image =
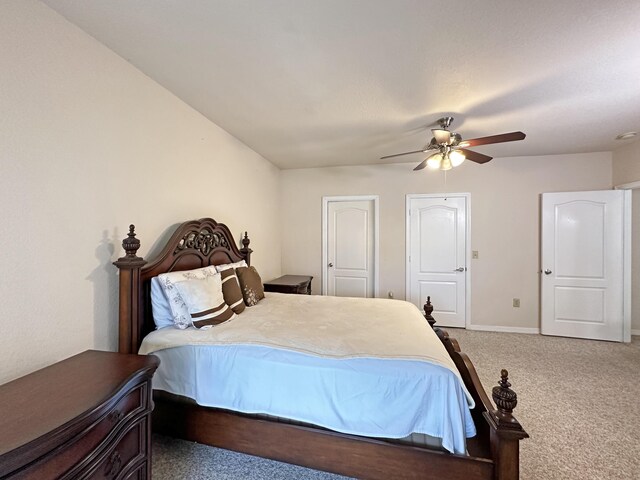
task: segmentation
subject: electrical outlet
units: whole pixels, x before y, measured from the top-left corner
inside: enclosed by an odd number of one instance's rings
[[[516,308],[520,308],[520,299],[518,298],[513,298],[513,307]]]
[[[479,258],[479,254],[478,251],[472,251],[472,259],[477,259]]]

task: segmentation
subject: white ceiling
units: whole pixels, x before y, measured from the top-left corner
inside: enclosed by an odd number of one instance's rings
[[[621,132],[640,129],[640,0],[487,0],[483,1],[379,0],[47,0],[43,1],[223,128],[281,168],[422,161],[420,154],[381,161],[383,155],[421,148],[431,136],[427,129],[445,113],[456,117],[452,128],[468,138],[520,130],[527,134],[525,141],[475,148],[480,152],[496,156],[559,154],[611,150],[622,143],[612,140]]]

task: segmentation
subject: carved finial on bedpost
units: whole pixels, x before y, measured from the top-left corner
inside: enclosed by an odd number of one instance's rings
[[[248,233],[245,231],[242,241],[243,248],[240,249],[240,251],[245,257],[245,261],[246,261],[249,266],[250,264],[250,258],[252,251],[253,250],[249,248],[250,240],[248,236]]]
[[[430,326],[433,328],[436,321],[432,315],[431,315],[433,311],[434,307],[432,305],[430,300],[430,296],[428,296],[423,308],[425,313],[424,315]]]
[[[492,392],[492,397],[499,411],[505,414],[511,414],[516,406],[517,404],[517,393],[510,389],[511,385],[508,381],[508,371],[505,369],[501,369],[501,379],[498,386],[493,387]]]
[[[120,270],[119,281],[119,353],[137,353],[139,344],[140,324],[138,317],[141,311],[141,297],[140,272],[146,261],[142,258],[137,256],[137,252],[140,247],[140,242],[136,237],[134,224],[129,227],[128,237],[123,240],[122,245],[126,253],[124,257],[119,258],[114,264]]]
[[[512,413],[517,404],[517,394],[511,389],[511,385],[508,380],[508,373],[507,369],[502,369],[499,384],[492,389],[492,397],[498,409],[482,412],[490,425],[490,438],[492,454],[495,464],[495,473],[494,478],[498,480],[514,480],[519,478],[519,441],[529,436]]]
[[[140,245],[140,240],[136,238],[135,229],[135,225],[131,224],[129,228],[129,232],[127,238],[123,239],[122,245],[126,253],[126,258],[140,258],[136,255]]]
[[[513,433],[520,432],[523,434],[521,438],[528,437],[517,420],[511,415],[517,404],[517,394],[511,389],[511,385],[508,379],[508,371],[505,369],[501,369],[501,378],[498,386],[493,387],[492,392],[492,397],[497,409],[489,412],[496,422],[496,425],[500,428],[505,429]]]

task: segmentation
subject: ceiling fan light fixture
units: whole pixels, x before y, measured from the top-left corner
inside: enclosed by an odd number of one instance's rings
[[[440,169],[442,161],[443,161],[443,155],[439,153],[437,153],[427,158],[427,167],[433,170],[435,170]]]
[[[451,134],[448,130],[442,129],[432,129],[432,132],[437,144],[449,144],[451,139]]]
[[[440,166],[440,170],[445,171],[450,170],[453,168],[451,159],[450,159],[448,155],[443,158],[443,159]]]
[[[448,156],[450,160],[453,167],[457,167],[462,164],[465,160],[466,158],[464,154],[458,151],[451,151]]]

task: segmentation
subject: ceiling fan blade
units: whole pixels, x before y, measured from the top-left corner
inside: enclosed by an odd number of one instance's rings
[[[426,149],[421,149],[419,150],[413,151],[396,154],[389,155],[381,157],[379,158],[381,159],[385,159],[399,156],[417,153],[422,153],[426,151]]]
[[[472,147],[482,145],[500,143],[523,140],[527,136],[522,132],[513,132],[477,138],[476,139],[464,140],[460,143],[461,146],[466,147]]]
[[[425,168],[426,167],[428,158],[425,159],[412,170],[416,171],[421,170]]]
[[[451,132],[447,130],[441,129],[431,129],[437,144],[449,144],[451,139]]]
[[[456,149],[464,154],[467,159],[474,162],[481,164],[489,162],[493,157],[469,150],[462,148]]]
[[[427,166],[429,166],[429,160],[436,156],[440,155],[440,162],[442,159],[442,155],[439,151],[430,155],[426,158],[412,170],[416,171],[421,170],[425,168]]]

